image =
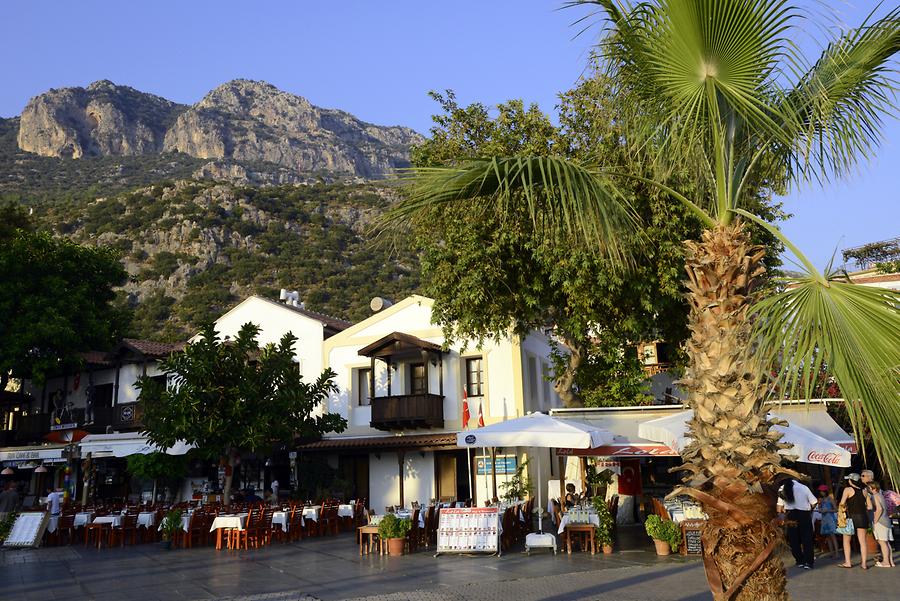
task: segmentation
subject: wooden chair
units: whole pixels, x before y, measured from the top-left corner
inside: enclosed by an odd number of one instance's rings
[[[288,540],[292,542],[301,540],[303,538],[304,532],[302,513],[302,507],[298,507],[294,506],[292,510],[289,520]]]
[[[109,534],[109,542],[110,546],[114,545],[117,538],[120,542],[120,546],[124,546],[126,539],[130,536],[132,545],[137,544],[137,523],[138,515],[135,513],[128,513],[123,518],[121,526],[112,528]]]
[[[255,527],[255,522],[257,518],[257,510],[253,510],[249,512],[243,531],[236,528],[230,528],[225,531],[226,539],[226,548],[231,549],[242,549],[249,550],[249,533],[251,529]]]
[[[193,544],[195,540],[201,545],[207,545],[209,541],[209,530],[211,522],[207,513],[195,510],[189,522],[188,531],[184,533],[184,544],[185,548],[193,548]]]
[[[108,547],[110,543],[110,537],[112,529],[112,523],[107,522],[97,523],[92,522],[84,526],[85,530],[85,546],[89,546],[91,537],[95,538],[97,547],[99,550],[104,539]],[[99,515],[95,517],[105,517]]]
[[[72,544],[76,537],[76,530],[74,526],[75,513],[63,513],[59,518],[56,531],[53,534],[55,544],[63,544],[61,540],[65,539],[65,544]]]
[[[332,535],[337,535],[340,531],[340,525],[337,514],[337,506],[323,506],[319,516],[318,528],[320,537],[325,534]]]
[[[260,519],[256,521],[254,527],[248,530],[248,545],[252,545],[257,549],[270,544],[273,532],[272,521],[274,512],[270,509],[264,510]]]

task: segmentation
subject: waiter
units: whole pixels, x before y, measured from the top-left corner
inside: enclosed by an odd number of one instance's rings
[[[812,518],[812,511],[818,501],[808,487],[792,478],[787,478],[778,490],[778,513],[785,512],[788,523],[786,532],[791,551],[798,567],[805,569],[812,569],[814,562],[814,538]]]

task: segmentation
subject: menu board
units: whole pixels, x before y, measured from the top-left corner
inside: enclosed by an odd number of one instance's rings
[[[48,522],[48,514],[44,512],[30,512],[20,514],[15,521],[11,530],[4,543],[4,546],[11,547],[35,547],[39,546]]]
[[[439,522],[437,536],[437,554],[446,553],[499,553],[499,507],[475,508],[441,508],[439,515]]]
[[[705,520],[685,520],[681,522],[682,532],[683,536],[682,553],[688,555],[698,555],[702,554],[702,530],[705,524]]]

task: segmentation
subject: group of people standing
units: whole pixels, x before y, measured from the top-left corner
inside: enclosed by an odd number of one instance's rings
[[[837,534],[841,534],[843,539],[844,562],[838,566],[845,568],[853,567],[851,556],[852,541],[855,535],[859,542],[862,569],[868,569],[868,556],[867,533],[870,526],[880,547],[881,559],[873,565],[885,568],[894,567],[890,543],[893,539],[892,526],[890,516],[896,507],[886,499],[872,471],[865,470],[860,473],[852,473],[844,477],[847,483],[840,495],[840,502],[836,502],[829,487],[823,483],[817,489],[818,497],[805,485],[791,477],[783,482],[778,491],[778,512],[784,514],[786,521],[786,535],[797,566],[806,569],[812,569],[814,565],[815,520],[818,516],[820,534],[826,538],[832,558],[838,555]]]

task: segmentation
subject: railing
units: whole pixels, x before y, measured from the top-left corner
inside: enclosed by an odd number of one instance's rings
[[[411,429],[416,428],[442,428],[444,424],[443,411],[443,396],[434,394],[416,394],[414,395],[396,395],[373,398],[371,402],[372,412],[370,426],[375,429],[384,430]]]

